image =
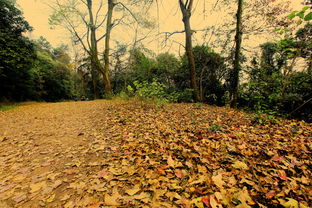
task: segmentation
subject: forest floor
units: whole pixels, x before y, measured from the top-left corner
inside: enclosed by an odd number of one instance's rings
[[[104,207],[199,207],[238,207],[242,208],[255,207],[290,207],[299,208],[312,207],[311,171],[312,167],[312,125],[302,122],[279,119],[262,119],[253,115],[230,109],[197,104],[167,104],[161,107],[149,103],[115,100],[110,101],[99,100],[95,101],[50,103],[28,103],[7,111],[0,111],[0,208],[17,207],[21,208],[58,207],[72,208],[77,207],[89,208]]]

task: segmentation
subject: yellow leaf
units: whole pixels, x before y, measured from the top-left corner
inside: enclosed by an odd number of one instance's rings
[[[44,187],[46,186],[46,182],[44,181],[34,184],[30,184],[30,190],[31,188],[30,193],[32,193],[36,192],[40,190]]]
[[[175,166],[175,162],[170,155],[167,160],[167,162],[169,166],[174,168]]]
[[[71,201],[67,202],[64,206],[64,208],[73,208],[75,205],[73,201]]]
[[[129,165],[128,164],[128,161],[125,159],[122,160],[122,165],[125,166]]]
[[[300,208],[308,208],[308,205],[303,205],[305,204],[301,203],[299,205]]]
[[[140,200],[147,198],[150,198],[150,194],[146,192],[143,192],[138,195],[136,195],[132,198]]]
[[[53,202],[55,198],[55,194],[51,195],[46,201],[48,203],[49,203]]]
[[[247,170],[248,169],[248,165],[247,167],[246,163],[240,161],[236,161],[232,166],[237,169],[242,169]]]
[[[222,208],[223,207],[221,203],[219,203],[215,197],[213,196],[215,195],[211,195],[210,198],[210,203],[212,208]]]
[[[138,187],[134,187],[134,188],[126,190],[125,192],[129,195],[132,196],[139,192],[141,189]]]
[[[66,194],[59,200],[64,201],[65,201],[70,198],[70,195]]]
[[[192,199],[190,203],[195,205],[196,207],[200,208],[204,208],[204,205],[202,201],[202,197],[200,197]]]
[[[215,184],[217,187],[222,188],[225,183],[222,179],[222,174],[219,173],[218,175],[214,176],[212,176],[212,180]]]
[[[235,196],[235,198],[236,198],[243,203],[246,203],[250,205],[254,205],[255,203],[250,196],[246,187],[244,187],[243,190],[239,191]]]
[[[115,206],[117,206],[120,204],[116,201],[119,199],[120,195],[117,193],[113,193],[113,195],[111,196],[108,194],[107,193],[104,197],[105,203],[107,205]]]
[[[290,198],[286,198],[288,199],[287,203],[285,200],[281,200],[279,199],[280,202],[284,207],[289,208],[299,208],[299,204],[297,200]]]
[[[172,202],[173,198],[180,199],[182,198],[178,193],[174,192],[168,192],[165,194]]]

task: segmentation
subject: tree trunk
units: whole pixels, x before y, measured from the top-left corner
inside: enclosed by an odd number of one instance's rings
[[[90,31],[90,43],[91,47],[90,51],[91,61],[92,70],[96,70],[99,72],[103,75],[104,83],[104,91],[106,95],[111,95],[112,93],[111,87],[108,70],[109,65],[109,61],[107,57],[107,61],[105,57],[107,48],[105,47],[105,52],[104,57],[105,64],[104,67],[102,65],[99,59],[98,54],[98,50],[96,36],[96,27],[94,23],[94,20],[92,8],[92,0],[87,0],[88,9],[90,21],[89,23]],[[110,7],[109,5],[108,13],[108,19],[110,16],[110,23],[111,21],[111,15],[109,15],[113,11],[110,11]],[[110,34],[106,34],[106,41],[107,43],[107,38],[109,39]],[[111,28],[111,23],[109,27]],[[108,45],[105,43],[105,46]]]
[[[104,68],[103,73],[105,84],[106,82],[105,88],[105,92],[108,96],[112,95],[112,90],[110,82],[109,73],[109,66],[110,62],[109,60],[110,42],[110,38],[112,27],[112,22],[113,10],[115,5],[114,0],[108,0],[108,8],[107,19],[106,32],[105,41],[104,60]]]
[[[91,66],[91,73],[93,88],[94,99],[99,99],[99,92],[97,86],[97,70],[92,68]]]
[[[243,0],[238,0],[238,7],[236,16],[237,20],[236,25],[236,29],[235,42],[236,44],[234,61],[232,74],[231,81],[230,86],[231,84],[230,95],[231,99],[230,103],[230,107],[232,108],[236,108],[237,104],[238,93],[239,79],[239,73],[241,69],[240,60],[240,56],[242,37],[242,28],[241,30],[242,24],[242,18],[243,4]]]
[[[200,97],[199,92],[197,85],[196,77],[195,62],[193,54],[192,41],[192,33],[190,24],[190,20],[193,2],[193,0],[188,1],[185,3],[181,0],[179,0],[179,2],[181,10],[183,16],[183,20],[185,31],[185,39],[186,37],[185,43],[186,53],[188,60],[188,64],[190,72],[190,75],[191,87],[193,90],[193,95],[195,102],[200,101]]]
[[[95,27],[93,14],[92,7],[92,0],[87,0],[88,9],[89,17],[90,38],[90,46],[91,46],[90,50],[90,54],[91,66],[92,74],[96,74],[96,71],[101,73],[103,74],[102,66],[101,65],[98,56],[98,51],[96,37],[96,27]],[[94,93],[95,99],[99,98],[99,94],[94,88]],[[93,80],[93,85],[95,85],[97,83]],[[95,78],[91,78],[93,79]]]

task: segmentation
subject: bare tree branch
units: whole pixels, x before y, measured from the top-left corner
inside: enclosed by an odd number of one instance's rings
[[[95,21],[95,25],[97,25],[97,24],[99,13],[103,5],[103,0],[101,0],[100,3],[100,5],[96,13]]]
[[[138,20],[132,12],[133,11],[129,10],[130,9],[126,7],[122,2],[119,2],[115,4],[120,4],[123,8],[127,10],[136,21],[139,22]]]

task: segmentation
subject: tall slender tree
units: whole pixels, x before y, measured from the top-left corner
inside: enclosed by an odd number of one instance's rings
[[[241,69],[240,58],[241,49],[242,37],[242,22],[243,4],[243,0],[238,0],[238,4],[236,16],[236,29],[235,42],[236,46],[235,49],[235,53],[233,65],[233,69],[231,74],[230,83],[230,99],[231,97],[230,103],[230,107],[234,109],[237,105],[238,92],[239,80],[239,73]]]
[[[95,98],[99,98],[99,94],[97,90],[96,82],[98,73],[102,74],[104,81],[104,90],[105,94],[109,95],[112,93],[108,70],[106,68],[109,64],[106,63],[102,64],[99,57],[98,43],[104,38],[109,40],[106,33],[97,38],[98,32],[100,27],[104,24],[105,20],[99,21],[100,17],[99,12],[103,6],[103,2],[101,1],[97,12],[94,15],[93,0],[81,0],[87,12],[86,14],[80,10],[81,6],[77,2],[69,0],[65,3],[58,0],[55,0],[55,5],[50,7],[54,8],[54,13],[51,15],[49,20],[51,25],[60,25],[65,27],[73,36],[76,42],[80,43],[80,44],[89,57],[91,65],[91,73],[93,82],[94,94]],[[77,23],[77,18],[74,17],[79,17],[86,27],[83,33],[80,32],[81,30],[80,24]],[[112,28],[111,18],[110,19],[110,24],[106,26]],[[114,8],[109,8],[107,11],[107,16],[109,12],[113,12],[108,10]]]
[[[192,14],[193,0],[186,0],[186,2],[183,1],[185,0],[179,0],[179,3],[183,18],[182,20],[184,24],[185,32],[185,45],[186,53],[188,60],[188,64],[190,72],[191,87],[193,90],[193,96],[195,101],[200,101],[200,97],[199,92],[197,85],[196,76],[195,63],[192,46],[192,32],[190,23],[190,19]]]
[[[115,8],[116,4],[115,0],[108,0],[108,9],[107,16],[106,35],[105,40],[104,59],[104,69],[103,74],[105,83],[107,83],[105,87],[105,90],[106,94],[110,95],[112,92],[112,90],[109,77],[109,66],[110,62],[109,59],[110,43],[110,39],[112,27],[112,21],[114,6]]]

